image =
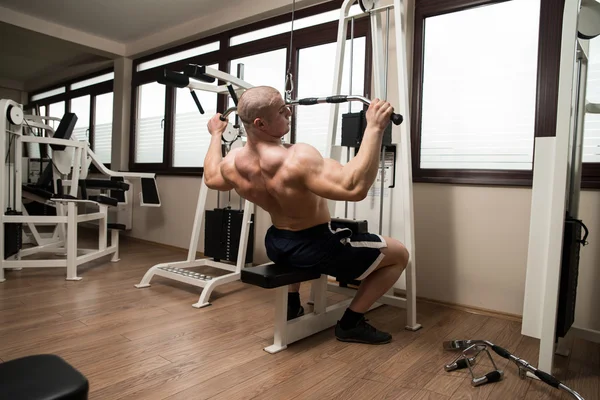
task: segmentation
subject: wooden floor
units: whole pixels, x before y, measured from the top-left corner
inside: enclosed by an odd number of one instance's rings
[[[531,379],[521,380],[514,365],[494,355],[495,360],[505,373],[503,382],[472,388],[466,371],[446,373],[443,368],[456,354],[442,350],[442,342],[449,339],[478,338],[492,341],[535,365],[537,361],[538,341],[521,335],[519,322],[468,313],[422,302],[418,306],[418,321],[424,328],[416,332],[405,331],[405,311],[383,306],[369,313],[368,318],[375,326],[391,331],[394,336],[392,343],[380,346],[342,343],[335,340],[332,328],[294,344],[275,356],[264,352],[263,347],[271,343],[274,292],[236,282],[214,291],[212,306],[199,310],[190,306],[198,300],[199,289],[156,277],[151,288],[134,289],[150,265],[162,262],[184,260],[186,253],[122,239],[120,263],[104,260],[80,267],[81,282],[64,281],[64,269],[33,269],[7,272],[7,281],[0,285],[0,359],[6,361],[35,353],[54,353],[63,357],[88,377],[91,387],[91,399],[229,399],[403,399],[569,399],[557,390]],[[600,346],[577,339],[568,358],[559,358],[556,372],[559,378],[588,399],[600,399]],[[475,373],[488,372],[483,362]],[[342,295],[332,295],[328,301],[338,301]],[[306,286],[303,290],[303,301],[307,298]]]

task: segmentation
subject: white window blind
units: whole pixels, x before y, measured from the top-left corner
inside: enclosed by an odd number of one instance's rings
[[[153,68],[177,61],[197,56],[218,50],[219,50],[220,46],[220,42],[217,41],[204,45],[165,56],[147,61],[139,64],[136,69],[138,72]]]
[[[269,86],[274,88],[280,92],[283,98],[285,90],[285,75],[287,70],[286,57],[286,48],[276,50],[245,57],[239,59],[231,60],[230,65],[230,74],[237,76],[238,65],[243,63],[244,69],[243,79],[254,86]],[[233,100],[229,97],[228,107],[234,106]],[[235,116],[230,114],[229,119],[232,124],[235,120]]]
[[[176,92],[174,137],[173,150],[173,167],[202,167],[210,141],[210,135],[207,129],[208,121],[216,114],[217,98],[217,93],[196,90],[195,92],[205,113],[201,115],[188,88],[178,88]],[[211,65],[208,67],[218,69],[218,65]],[[213,83],[216,85],[217,81]]]
[[[230,44],[232,46],[238,45],[252,41],[261,39],[280,34],[290,32],[292,27],[290,22],[280,24],[257,30],[243,34],[231,37]],[[340,14],[340,10],[337,9],[303,18],[295,19],[294,24],[294,31],[329,22],[339,20]],[[359,4],[354,4],[349,11],[349,16],[354,16],[362,13]]]
[[[65,103],[64,101],[62,102],[55,103],[48,105],[48,116],[62,119],[64,117],[65,111]],[[50,126],[56,131],[60,123],[60,121],[52,120],[47,122],[49,126]]]
[[[108,164],[111,163],[112,145],[112,131],[113,109],[113,93],[109,92],[101,95],[96,96],[95,105],[94,138],[94,151],[102,163]]]
[[[70,90],[75,90],[79,89],[100,83],[114,79],[114,72],[110,72],[110,73],[105,74],[91,78],[71,84],[70,86]]]
[[[88,95],[84,96],[71,99],[70,110],[71,112],[76,114],[77,120],[75,127],[73,131],[73,135],[79,140],[89,140],[90,105],[91,99],[92,98]]]
[[[298,82],[298,98],[331,96],[332,94],[337,43],[329,43],[327,44],[301,49],[299,53]],[[325,154],[327,142],[327,133],[331,108],[331,104],[318,104],[307,106],[299,106],[295,108],[296,128],[296,143],[307,143],[315,147],[325,158],[331,155]],[[365,37],[354,38],[353,45],[352,91],[350,93],[350,40],[347,40],[343,67],[342,82],[340,94],[346,94],[363,95],[365,74],[364,68],[365,60]],[[359,112],[363,107],[362,103],[352,102],[339,104],[338,123],[335,144],[341,144],[341,128],[342,114],[349,112]]]
[[[60,94],[65,93],[66,89],[67,88],[63,86],[63,87],[36,94],[36,95],[31,96],[31,100],[34,101],[42,100],[42,99],[46,98]]]
[[[136,127],[135,156],[135,163],[163,163],[164,136],[165,100],[166,86],[155,82],[138,86],[137,122]]]
[[[512,0],[506,2],[430,17],[425,20],[420,163],[422,169],[475,169],[532,170],[534,133],[540,0]]]
[[[582,162],[600,163],[600,114],[594,114],[586,113],[585,118]],[[588,64],[588,75],[586,93],[587,101],[593,103],[600,103],[600,37],[597,37],[590,41],[589,57]]]

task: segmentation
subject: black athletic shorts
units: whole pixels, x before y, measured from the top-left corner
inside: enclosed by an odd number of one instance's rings
[[[368,233],[355,234],[352,230],[334,222],[330,222],[299,231],[282,230],[272,226],[268,230],[265,237],[265,243],[267,255],[272,262],[296,268],[315,268],[323,274],[333,276],[340,280],[361,280],[368,276],[379,264],[385,255],[379,250],[387,246],[386,242],[380,235]]]

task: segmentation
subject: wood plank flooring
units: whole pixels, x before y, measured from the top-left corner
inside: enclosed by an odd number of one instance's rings
[[[0,285],[0,362],[38,353],[59,354],[89,378],[91,399],[170,399],[388,399],[419,400],[570,399],[564,393],[531,379],[521,380],[515,365],[494,355],[494,359],[506,376],[501,382],[473,388],[467,371],[445,372],[443,366],[454,358],[456,354],[442,350],[442,341],[451,339],[478,338],[491,340],[535,365],[537,361],[538,341],[521,335],[519,322],[461,311],[425,302],[418,303],[418,321],[424,328],[416,332],[405,331],[405,311],[383,306],[369,313],[368,318],[376,326],[390,331],[394,337],[392,344],[373,346],[337,342],[332,328],[292,345],[285,351],[272,355],[262,351],[271,342],[274,292],[235,282],[213,291],[212,306],[200,310],[190,306],[198,300],[200,289],[157,277],[150,288],[134,289],[148,268],[156,263],[184,260],[186,253],[121,238],[121,261],[112,264],[108,258],[79,267],[80,282],[64,281],[64,269],[28,269],[6,272],[7,281]],[[600,399],[600,345],[577,339],[569,357],[557,357],[555,375],[587,399]],[[491,364],[482,360],[475,373],[487,373]],[[344,299],[340,294],[329,294],[329,303]],[[303,302],[308,298],[308,284],[302,290]]]

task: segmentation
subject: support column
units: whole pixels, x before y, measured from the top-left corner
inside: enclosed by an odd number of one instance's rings
[[[117,171],[125,171],[129,170],[129,151],[130,137],[131,115],[131,92],[132,70],[132,59],[126,58],[119,58],[114,61],[114,89],[113,112],[113,120],[111,158],[111,169]]]

